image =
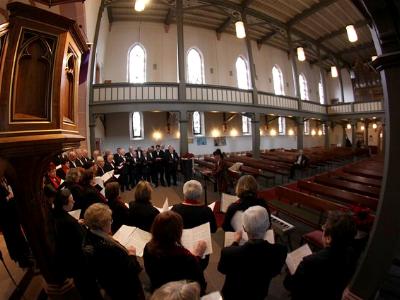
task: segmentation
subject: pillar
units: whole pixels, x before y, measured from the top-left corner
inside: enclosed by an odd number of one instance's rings
[[[326,73],[323,67],[322,62],[322,58],[319,47],[317,47],[318,60],[319,64],[319,68],[321,81],[323,89],[324,99],[324,103],[322,104],[328,104],[328,99],[326,83]]]
[[[260,154],[260,114],[258,113],[254,113],[251,118],[252,132],[252,147],[253,157],[255,158],[259,158]]]
[[[255,65],[253,57],[251,42],[251,40],[249,34],[247,21],[246,16],[243,12],[242,16],[242,20],[243,20],[246,32],[246,35],[245,39],[249,62],[250,75],[252,87],[252,100],[254,105],[258,105],[258,94],[256,86],[256,72]]]
[[[300,100],[300,89],[298,75],[297,64],[296,60],[296,56],[294,52],[291,35],[290,29],[288,29],[287,32],[288,41],[289,53],[291,60],[292,74],[294,82],[295,93],[295,97],[299,98]]]
[[[177,40],[178,48],[177,46],[178,66],[178,81],[179,85],[178,94],[179,101],[186,101],[186,88],[185,65],[185,54],[184,45],[183,22],[183,13],[184,15],[183,6],[183,0],[176,0],[176,11],[177,33]]]
[[[180,137],[180,155],[182,155],[186,153],[188,153],[188,133],[187,135],[188,127],[188,115],[186,111],[180,111],[179,117],[179,121],[180,127],[179,125]]]
[[[365,144],[368,148],[369,131],[368,129],[369,127],[369,120],[367,119],[366,118],[364,124],[365,130],[364,128],[365,134],[364,132],[365,136]]]
[[[352,148],[355,149],[357,145],[357,139],[356,135],[357,125],[357,121],[355,120],[351,120],[352,134]]]
[[[93,152],[96,148],[95,135],[96,119],[95,114],[91,113],[89,113],[89,132],[90,150],[91,152],[88,153],[93,153]]]
[[[304,121],[303,117],[298,117],[297,119],[296,117],[297,131],[297,149],[303,149],[304,145],[303,146],[304,128]]]
[[[328,120],[327,122],[326,120],[323,124],[324,127],[325,125],[325,132],[324,141],[325,149],[329,149],[330,147],[330,128]]]
[[[343,132],[342,130],[343,134],[342,135],[342,147],[346,147],[346,135],[347,137],[346,129],[347,125],[348,124],[344,123],[342,125]]]

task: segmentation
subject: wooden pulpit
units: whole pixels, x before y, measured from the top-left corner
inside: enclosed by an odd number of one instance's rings
[[[89,50],[75,21],[29,5],[14,2],[7,5],[10,14],[8,23],[0,26],[0,177],[4,174],[15,187],[14,194],[16,198],[18,211],[28,241],[41,272],[46,281],[48,293],[52,299],[65,298],[67,288],[65,279],[60,277],[54,263],[54,245],[48,223],[48,214],[43,198],[43,178],[50,159],[55,155],[72,148],[78,147],[83,137],[79,135],[77,125],[78,89],[81,54]]]

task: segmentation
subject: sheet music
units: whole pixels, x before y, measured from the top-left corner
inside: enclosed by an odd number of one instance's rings
[[[226,247],[231,246],[234,241],[234,233],[236,232],[225,232],[225,236],[224,247]],[[274,244],[275,244],[274,232],[273,229],[270,229],[266,231],[264,238],[265,241],[266,239],[269,243]],[[247,240],[248,242],[248,237],[247,233],[243,231],[241,240],[239,241],[239,245],[243,245]]]
[[[173,206],[169,206],[168,199],[166,196],[166,200],[165,200],[162,208],[161,208],[154,206],[160,213],[170,210],[172,207]]]
[[[214,202],[208,205],[208,206],[213,212],[214,210],[214,209],[216,202]]]
[[[100,192],[105,198],[105,191],[103,179],[102,178],[104,177],[100,177],[98,176],[94,178],[95,183],[101,187],[103,188],[100,191]]]
[[[60,178],[60,184],[61,186],[64,182],[64,180]]]
[[[117,180],[120,176],[120,174],[115,174],[114,176]]]
[[[101,178],[104,184],[105,183],[109,180],[109,179],[113,177],[114,173],[114,170],[112,170],[106,173],[102,176],[101,177]]]
[[[291,252],[287,254],[286,263],[287,266],[289,270],[292,275],[294,274],[298,266],[301,262],[305,256],[312,254],[312,252],[308,245],[309,244],[304,244],[304,245]]]
[[[124,203],[124,205],[128,208],[129,208],[129,204],[128,203]]]
[[[80,215],[81,213],[81,209],[76,209],[78,210],[69,211],[68,213],[77,220],[79,220]]]
[[[228,194],[222,193],[221,198],[221,204],[220,211],[224,213],[226,213],[227,210],[230,205],[231,204],[235,202],[239,199],[238,197],[234,195],[230,195]]]
[[[221,300],[223,299],[219,291],[214,291],[216,292],[213,292],[202,297],[201,298],[200,300]]]
[[[56,166],[56,170],[60,169],[61,167],[62,169],[62,165],[60,164]]]
[[[204,254],[204,255],[211,254],[212,252],[212,246],[211,239],[210,226],[209,222],[206,223],[201,225],[193,228],[191,229],[184,229],[183,232],[181,240],[183,246],[189,250],[190,251],[192,251],[196,245],[198,241],[203,240],[206,242],[207,246],[206,250]]]
[[[142,257],[144,248],[147,243],[151,240],[151,233],[142,230],[136,227],[128,226],[123,224],[120,229],[115,233],[113,237],[121,244],[126,247],[133,246],[136,248],[136,256]]]

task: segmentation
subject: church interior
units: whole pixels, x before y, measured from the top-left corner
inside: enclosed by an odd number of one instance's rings
[[[400,238],[398,172],[400,168],[400,141],[398,137],[400,110],[400,2],[394,0],[0,0],[0,299],[273,299],[378,299],[383,300],[400,299]]]

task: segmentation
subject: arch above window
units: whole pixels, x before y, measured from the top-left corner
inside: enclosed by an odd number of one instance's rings
[[[194,48],[190,48],[187,53],[187,81],[188,83],[197,84],[203,84],[205,83],[204,74],[204,62],[202,53],[198,49]]]
[[[272,69],[274,91],[276,95],[285,95],[284,88],[283,74],[279,66],[275,65]]]
[[[300,74],[299,77],[299,78],[300,96],[301,100],[309,100],[308,87],[307,80],[304,74]]]
[[[144,83],[146,80],[146,57],[147,59],[146,51],[143,45],[139,43],[134,43],[131,47],[128,52],[128,82],[133,83]]]
[[[246,60],[241,56],[239,56],[236,61],[236,68],[237,78],[238,88],[243,89],[248,89],[250,88],[249,71],[248,64]]]

